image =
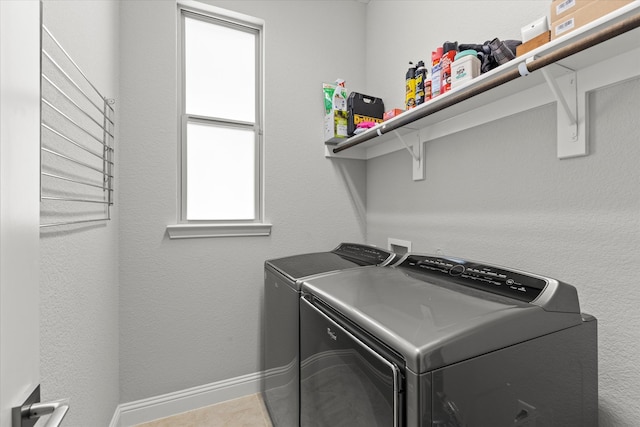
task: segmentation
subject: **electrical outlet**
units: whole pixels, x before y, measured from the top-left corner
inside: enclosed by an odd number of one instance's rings
[[[409,241],[398,239],[392,238],[388,238],[388,249],[399,255],[403,255],[411,251],[411,247],[412,243]]]

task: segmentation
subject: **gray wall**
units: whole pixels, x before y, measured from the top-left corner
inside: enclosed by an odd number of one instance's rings
[[[640,339],[639,316],[640,292],[635,271],[640,259],[640,195],[639,144],[640,80],[636,79],[596,91],[590,95],[590,156],[560,161],[556,156],[556,108],[553,104],[426,143],[426,181],[414,182],[411,178],[411,158],[404,150],[367,161],[367,235],[369,243],[385,245],[388,237],[411,240],[414,251],[454,255],[511,266],[555,277],[575,285],[579,292],[582,309],[599,319],[599,353],[600,425],[604,427],[636,426],[640,417]],[[369,5],[368,35],[383,50],[393,48],[380,36],[372,33],[373,27],[399,34],[403,26],[388,18],[397,7],[390,2],[376,1]],[[534,3],[540,4],[543,15],[549,2],[492,2],[508,9],[517,34],[520,25],[535,19],[526,9]],[[383,81],[402,80],[404,71],[373,67],[377,62],[369,55],[367,59],[367,78],[370,85]],[[470,14],[491,2],[431,2],[403,2],[435,8],[464,3]],[[469,33],[468,37],[481,42],[493,36],[486,33],[486,20],[480,19],[475,25],[476,35]],[[445,32],[432,35],[427,28],[429,46],[434,46],[447,37]],[[415,52],[405,49],[394,56],[415,58]],[[397,95],[380,86],[390,99]],[[498,27],[492,27],[496,36],[503,34]]]
[[[41,381],[43,401],[70,397],[71,408],[64,422],[64,426],[107,426],[119,402],[118,267],[118,200],[116,180],[116,202],[111,222],[85,226],[68,226],[42,230],[41,235],[41,284]],[[119,111],[118,80],[118,6],[116,2],[104,1],[93,2],[46,0],[43,7],[43,21],[87,76],[104,95],[117,100],[115,107]],[[119,142],[116,126],[116,160]]]
[[[121,402],[128,402],[255,372],[260,368],[263,265],[265,259],[308,251],[328,250],[341,241],[364,241],[365,165],[358,161],[328,161],[323,157],[321,84],[343,77],[351,90],[363,90],[365,68],[361,47],[364,43],[365,5],[355,2],[331,1],[219,1],[209,3],[266,20],[266,51],[265,88],[266,111],[265,148],[266,219],[274,225],[271,237],[220,238],[168,240],[165,227],[176,222],[178,208],[176,195],[178,166],[176,67],[176,3],[169,1],[121,1],[121,101],[120,274],[120,362]]]

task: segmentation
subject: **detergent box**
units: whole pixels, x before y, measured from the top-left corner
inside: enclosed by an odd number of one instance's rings
[[[347,130],[348,126],[347,91],[343,84],[333,84],[323,83],[324,109],[324,142],[335,144],[347,138],[348,134]]]

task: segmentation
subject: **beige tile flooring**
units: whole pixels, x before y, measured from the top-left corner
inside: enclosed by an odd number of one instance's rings
[[[232,400],[161,419],[137,425],[136,427],[272,427],[265,407],[261,398],[257,393]]]

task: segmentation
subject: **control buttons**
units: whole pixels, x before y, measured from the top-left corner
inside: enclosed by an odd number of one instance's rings
[[[465,286],[523,301],[529,302],[537,298],[544,289],[547,283],[544,279],[505,269],[495,266],[457,259],[451,259],[443,257],[419,256],[408,256],[402,264],[402,266],[427,275],[446,276],[453,282]]]
[[[449,274],[453,275],[451,276],[456,276],[462,274],[465,270],[464,266],[458,264],[458,265],[453,266],[449,271]]]

